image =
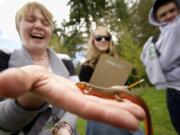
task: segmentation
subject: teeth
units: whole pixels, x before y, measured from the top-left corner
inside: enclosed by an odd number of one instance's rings
[[[43,39],[45,36],[41,34],[37,33],[33,33],[35,34],[31,34],[32,39],[33,38],[36,38]]]

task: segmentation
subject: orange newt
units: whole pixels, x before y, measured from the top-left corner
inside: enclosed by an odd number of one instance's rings
[[[139,96],[134,94],[131,92],[127,90],[121,90],[114,88],[106,88],[97,86],[84,82],[80,82],[76,84],[84,94],[92,95],[97,96],[103,98],[114,99],[118,101],[123,101],[123,99],[127,99],[140,106],[143,108],[146,114],[146,117],[144,122],[145,124],[145,129],[146,135],[153,135],[153,130],[151,116],[149,109],[147,105],[143,99]]]

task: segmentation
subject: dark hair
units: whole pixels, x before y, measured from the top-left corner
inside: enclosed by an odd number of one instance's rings
[[[175,4],[178,8],[179,10],[179,6],[176,1],[177,0],[156,0],[153,6],[153,14],[156,18],[156,13],[158,9],[164,5],[165,5],[172,2],[175,3]]]

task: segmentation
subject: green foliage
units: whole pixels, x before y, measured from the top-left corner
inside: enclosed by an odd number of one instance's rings
[[[146,78],[144,67],[141,62],[140,59],[141,49],[138,44],[134,42],[133,37],[133,35],[129,32],[128,31],[127,25],[125,24],[123,25],[121,25],[121,31],[123,31],[123,32],[118,39],[119,39],[118,42],[117,50],[119,55],[128,61],[133,65],[133,68],[131,76],[128,81],[128,83],[132,83],[133,82],[141,79],[145,77]]]
[[[50,47],[56,51],[56,52],[60,53],[62,51],[62,47],[61,46],[63,45],[61,45],[59,37],[58,37],[54,35],[53,35],[51,39],[50,46]]]
[[[115,0],[111,1],[103,0],[94,0],[96,1],[88,0],[71,0],[67,3],[70,7],[70,14],[69,21],[64,21],[61,28],[56,28],[56,34],[58,30],[59,31],[61,36],[61,40],[63,45],[62,47],[65,48],[65,53],[67,53],[72,57],[74,57],[76,52],[81,50],[82,48],[78,45],[86,43],[89,36],[90,32],[93,27],[94,24],[99,25],[104,25],[108,26],[111,30],[117,33],[119,33],[119,24],[120,20],[127,20],[128,12],[127,4],[122,0]]]
[[[69,22],[66,23],[66,26],[70,26],[75,25],[84,26],[83,28],[85,29],[86,33],[89,33],[89,29],[90,31],[92,21],[95,21],[96,23],[97,18],[100,18],[106,14],[107,6],[107,1],[105,0],[94,0],[96,1],[88,0],[70,0],[68,4],[71,8],[70,9],[70,18]]]
[[[173,128],[170,120],[166,104],[166,98],[165,100],[166,95],[165,94],[165,90],[157,90],[153,87],[145,86],[147,87],[143,87],[137,91],[141,93],[140,95],[144,98],[144,99],[147,103],[150,109],[152,118],[153,125],[154,131],[154,135],[175,135],[177,134]]]
[[[77,45],[80,44],[84,43],[84,42],[81,35],[82,35],[82,33],[76,29],[70,32],[68,33],[70,34],[66,34],[66,29],[65,27],[59,28],[56,23],[55,21],[54,23],[54,29],[52,37],[50,44],[50,48],[51,47],[57,52],[61,53],[65,53],[72,57],[74,57],[76,52],[80,50],[82,48],[77,48]]]
[[[153,0],[139,0],[139,2],[135,3],[132,7],[130,11],[130,17],[128,21],[129,23],[129,32],[130,30],[133,34],[133,37],[134,41],[138,43],[141,47],[145,43],[148,38],[149,37],[153,35],[158,35],[159,33],[159,32],[158,28],[154,27],[149,23],[148,18],[149,12],[152,6]]]
[[[83,39],[81,35],[82,35],[82,33],[76,29],[77,30],[72,31],[69,35],[65,34],[65,32],[62,32],[64,30],[60,29],[62,30],[61,32],[63,33],[60,35],[64,38],[62,38],[63,43],[63,47],[66,48],[66,52],[64,52],[68,54],[72,57],[74,57],[76,52],[80,50],[82,48],[78,48],[78,45],[82,44],[83,43],[84,43]]]
[[[60,53],[61,52],[65,52],[66,48],[63,48],[63,46],[61,42],[61,39],[59,33],[59,29],[56,23],[57,22],[52,23],[54,24],[54,29],[51,40],[49,46],[55,50],[56,52]]]
[[[82,119],[83,118],[78,118],[77,123],[77,130],[79,134],[80,135],[85,135],[86,127],[86,120]]]

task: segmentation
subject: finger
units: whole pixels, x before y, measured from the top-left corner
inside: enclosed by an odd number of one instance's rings
[[[67,128],[61,128],[56,134],[52,134],[55,135],[72,135]]]
[[[37,89],[37,93],[43,96],[47,101],[56,106],[61,107],[68,111],[76,114],[86,119],[98,120],[99,121],[106,122],[115,126],[125,128],[132,130],[134,130],[138,128],[138,120],[129,112],[120,108],[121,107],[107,106],[107,105],[103,103],[97,102],[88,98],[84,95],[82,93],[78,93],[75,91],[68,90],[67,88],[62,85],[58,83],[55,83],[55,84],[51,86],[51,89],[49,86],[49,91],[42,91],[42,89]]]
[[[98,102],[100,102],[113,107],[113,106],[115,107],[119,107],[131,113],[139,120],[143,120],[145,117],[145,113],[143,109],[143,108],[138,105],[126,100],[124,100],[121,102],[114,100],[109,100],[111,99],[107,100],[106,98],[106,100],[102,98],[97,98],[93,96],[88,96],[88,98],[90,98],[95,101]]]
[[[31,66],[27,66],[17,69],[19,68],[14,68],[8,69],[0,73],[0,97],[9,98],[14,98],[18,97],[31,90],[35,82],[38,82],[40,79],[41,81],[49,76],[48,70],[42,67],[38,66],[30,65]]]
[[[63,100],[64,102],[64,108],[67,108],[65,109],[70,110],[75,113],[84,118],[93,120],[97,120],[99,121],[108,123],[118,127],[125,128],[132,130],[136,130],[138,127],[138,125],[139,121],[129,112],[120,107],[117,107],[105,104],[102,102],[98,102],[94,100],[92,100],[88,98],[83,95],[76,95],[76,97],[72,94],[74,93],[67,93]],[[67,99],[69,101],[66,101],[66,97]]]
[[[23,94],[28,91],[31,86],[32,83],[28,77],[27,77],[28,75],[24,72],[18,69],[13,68],[11,69],[6,70],[1,73],[0,74],[0,97],[12,98],[17,97]]]
[[[72,90],[80,93],[82,92],[78,90],[80,89],[73,83],[75,82],[70,81],[70,80],[63,77],[57,76],[59,75],[54,75],[58,82],[64,86],[65,87],[69,89],[70,90]]]

